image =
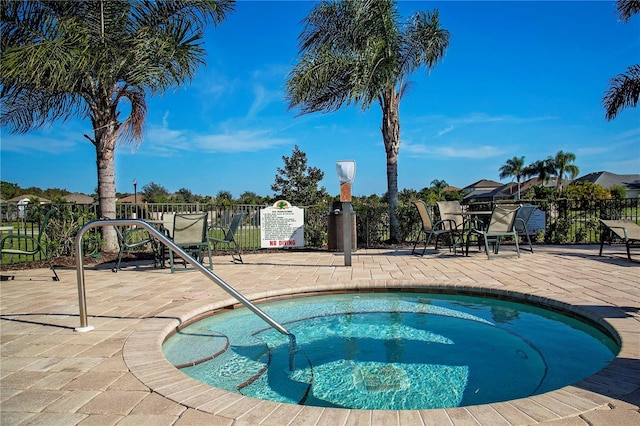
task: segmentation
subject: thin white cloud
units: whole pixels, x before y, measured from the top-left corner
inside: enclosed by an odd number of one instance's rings
[[[552,117],[547,116],[537,117],[520,117],[511,115],[495,116],[483,113],[472,113],[466,116],[446,118],[439,116],[434,118],[439,123],[443,123],[447,126],[445,128],[437,132],[437,136],[441,136],[465,126],[486,124],[490,123],[521,124],[555,119]]]
[[[296,142],[290,138],[274,137],[270,129],[253,130],[249,129],[242,129],[237,126],[228,126],[233,130],[224,130],[219,133],[197,133],[187,130],[169,128],[168,115],[164,114],[162,126],[149,126],[147,134],[144,141],[145,153],[149,155],[168,156],[175,155],[180,152],[226,153],[256,152],[284,145],[291,145]]]
[[[437,146],[429,147],[423,144],[409,144],[405,142],[402,146],[401,150],[413,157],[430,158],[456,158],[485,159],[502,155],[506,152],[499,147],[486,145],[480,146],[469,146],[465,147],[459,146]]]
[[[604,140],[597,141],[589,146],[587,147],[583,146],[576,149],[575,151],[578,156],[596,156],[608,153],[614,151],[627,152],[630,157],[640,158],[640,146],[638,142],[640,139],[640,128],[636,128],[620,133]]]
[[[268,131],[252,131],[240,130],[232,133],[211,135],[200,135],[195,142],[204,152],[224,152],[228,153],[251,152],[255,152],[273,148],[277,146],[288,145],[295,143],[293,139],[272,137]]]
[[[282,100],[282,95],[280,91],[268,90],[264,86],[259,84],[255,84],[253,88],[254,98],[252,103],[247,114],[247,119],[252,119],[256,117],[259,113],[265,109],[271,104],[276,103],[280,103]]]
[[[83,144],[90,144],[89,140],[83,137],[83,131],[78,129],[74,130],[66,129],[54,135],[50,135],[50,130],[45,129],[25,134],[10,134],[3,132],[0,144],[2,151],[21,153],[42,152],[54,154],[58,154],[72,152],[78,149],[78,145]],[[57,126],[66,126],[63,124]]]
[[[455,127],[457,126],[451,125],[446,128],[442,130],[437,133],[437,136],[441,136],[457,128]]]

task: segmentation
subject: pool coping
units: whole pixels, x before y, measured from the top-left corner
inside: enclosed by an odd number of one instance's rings
[[[410,291],[417,288],[428,291],[477,295],[481,294],[537,304],[575,314],[600,325],[619,342],[620,348],[618,356],[602,370],[572,385],[530,397],[495,403],[453,408],[421,410],[360,410],[303,406],[261,400],[217,389],[191,378],[174,367],[164,356],[161,347],[167,336],[186,323],[211,312],[238,303],[231,297],[187,309],[173,308],[161,313],[131,334],[123,346],[123,358],[131,373],[154,392],[179,404],[228,420],[237,420],[252,424],[265,419],[284,419],[303,418],[312,424],[327,418],[354,422],[358,419],[379,420],[392,419],[400,424],[410,424],[416,419],[459,418],[470,416],[482,424],[495,424],[506,420],[508,424],[524,424],[551,421],[578,416],[590,411],[607,409],[621,397],[633,391],[636,385],[629,378],[629,360],[637,355],[627,343],[638,336],[623,328],[617,327],[601,315],[597,309],[573,304],[574,300],[564,300],[543,296],[491,287],[443,284],[427,284],[404,280],[373,280],[366,283],[317,284],[311,287],[278,289],[244,294],[253,301],[331,293],[386,291]],[[617,309],[623,313],[624,309],[611,305],[609,309]]]

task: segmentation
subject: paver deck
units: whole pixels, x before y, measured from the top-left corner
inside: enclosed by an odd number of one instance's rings
[[[518,295],[573,309],[609,328],[622,342],[621,353],[606,369],[576,384],[540,395],[512,401],[451,409],[403,411],[328,409],[262,401],[218,390],[193,380],[171,366],[161,353],[162,339],[180,323],[209,310],[235,303],[230,296],[197,271],[182,271],[171,275],[169,269],[156,269],[148,262],[130,262],[119,273],[112,273],[109,265],[85,268],[88,322],[95,330],[82,333],[73,330],[80,326],[76,268],[58,269],[61,282],[52,282],[50,270],[3,271],[0,286],[0,424],[5,425],[194,425],[476,425],[566,424],[571,425],[640,425],[640,264],[627,261],[623,246],[608,248],[602,258],[597,255],[599,246],[536,247],[535,255],[524,251],[521,258],[488,259],[477,252],[468,257],[454,256],[446,250],[428,252],[424,257],[411,256],[407,249],[358,250],[352,254],[352,267],[345,267],[342,253],[308,251],[244,254],[245,264],[231,264],[229,256],[214,257],[215,273],[250,299],[327,290],[401,288],[419,287],[452,288]]]

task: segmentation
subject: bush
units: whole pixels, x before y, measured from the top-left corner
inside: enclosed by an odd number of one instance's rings
[[[56,211],[52,215],[45,231],[47,240],[46,241],[47,252],[53,257],[60,256],[75,256],[75,241],[78,231],[87,223],[97,218],[95,214],[83,209],[72,209],[72,204],[57,204]],[[100,251],[102,240],[99,230],[95,229],[86,233],[83,239],[83,248],[84,254],[92,254]],[[52,207],[49,205],[38,205],[29,209],[29,216],[39,223],[43,220],[45,214]]]

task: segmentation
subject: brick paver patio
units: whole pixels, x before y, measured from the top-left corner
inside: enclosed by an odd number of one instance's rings
[[[446,250],[430,251],[423,257],[412,256],[407,249],[359,250],[352,255],[353,267],[345,267],[342,253],[295,251],[243,255],[246,264],[231,264],[229,256],[214,257],[215,273],[251,300],[300,292],[353,289],[428,287],[461,288],[503,294],[520,294],[558,306],[568,306],[610,328],[623,341],[620,355],[606,369],[572,386],[528,398],[493,404],[438,410],[397,411],[332,409],[266,402],[221,391],[195,381],[172,367],[161,354],[162,339],[181,322],[210,309],[233,304],[231,297],[196,270],[170,274],[168,269],[156,269],[148,262],[128,263],[118,274],[110,271],[112,264],[85,268],[88,321],[96,329],[85,333],[74,332],[79,323],[76,269],[59,269],[60,282],[52,282],[50,270],[2,271],[0,290],[1,357],[0,362],[0,424],[5,425],[255,425],[450,425],[550,424],[587,425],[640,425],[640,265],[626,260],[623,246],[607,248],[605,257],[598,257],[597,246],[565,246],[561,247],[536,247],[535,255],[524,251],[521,258],[487,260],[484,254],[475,253],[468,257],[454,256]]]

